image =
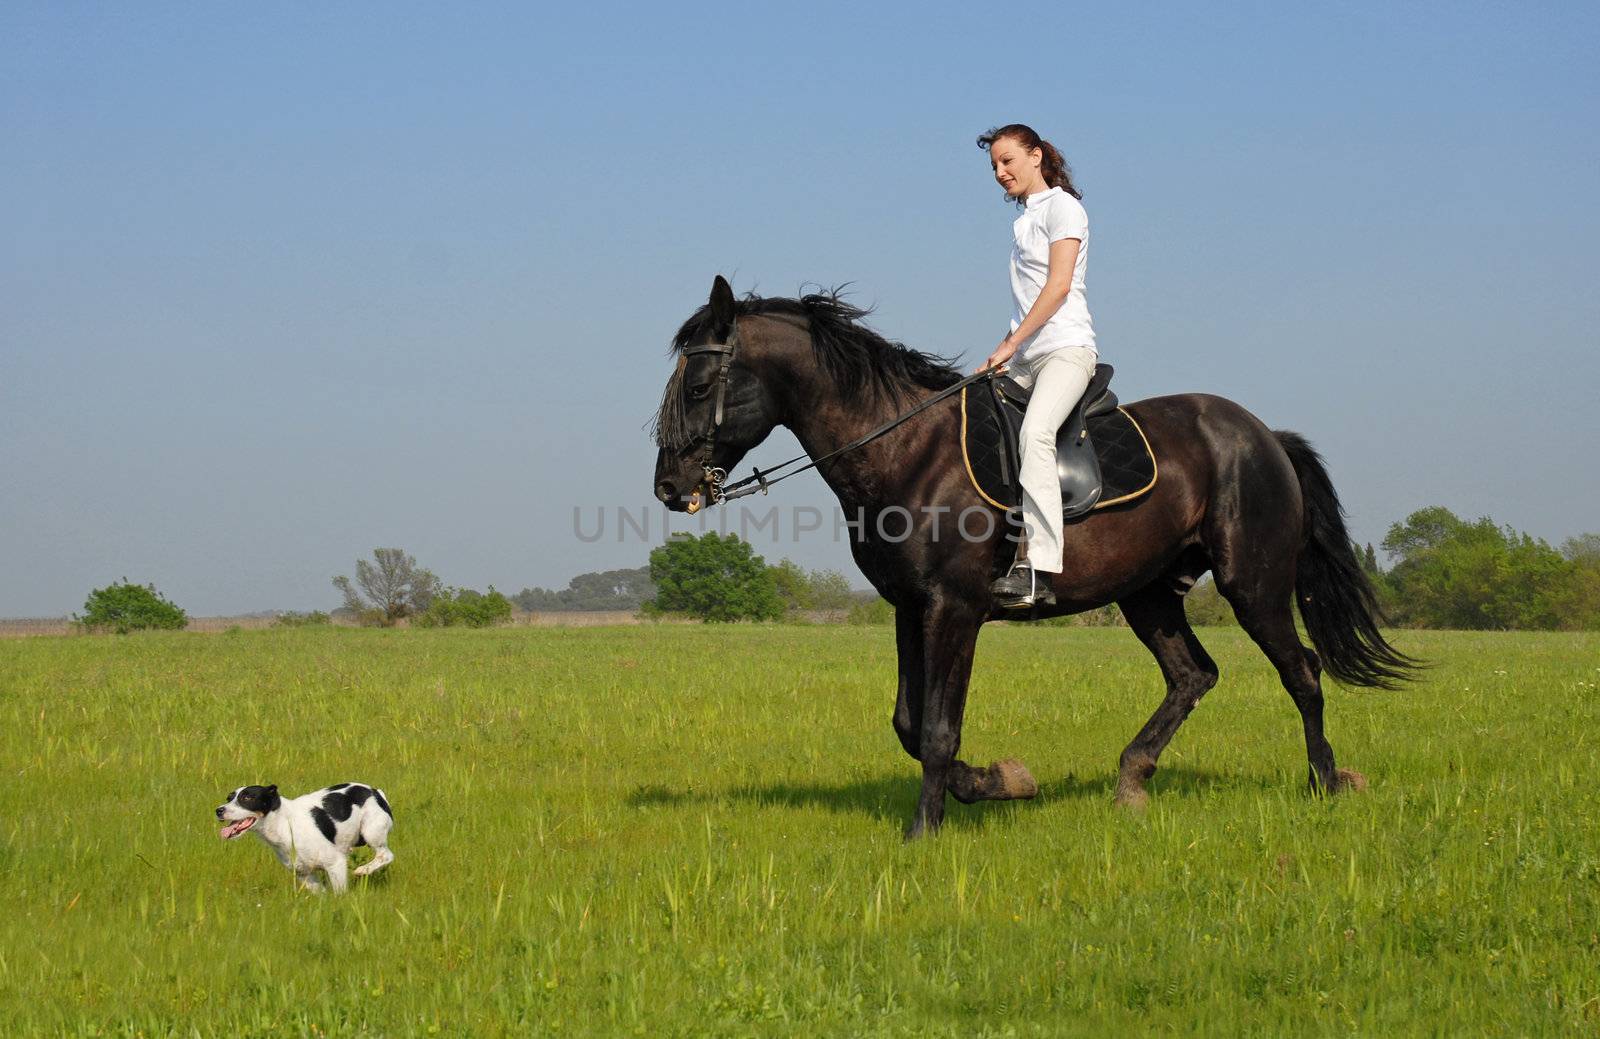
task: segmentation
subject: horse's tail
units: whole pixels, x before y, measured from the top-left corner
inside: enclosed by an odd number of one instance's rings
[[[1414,678],[1419,662],[1395,649],[1385,640],[1378,626],[1381,616],[1373,586],[1356,559],[1343,518],[1343,510],[1320,455],[1302,436],[1293,432],[1275,430],[1275,436],[1288,455],[1300,483],[1306,516],[1307,540],[1297,561],[1296,594],[1302,619],[1327,672],[1345,684],[1393,689],[1398,682]]]

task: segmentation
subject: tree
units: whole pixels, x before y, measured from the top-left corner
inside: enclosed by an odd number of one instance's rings
[[[491,585],[487,593],[480,593],[471,589],[446,589],[436,594],[428,609],[416,615],[413,623],[421,627],[445,627],[458,625],[476,628],[487,627],[504,623],[510,619],[512,612],[512,603]]]
[[[837,571],[829,570],[812,571],[808,579],[811,608],[821,610],[838,610],[850,608],[855,602],[855,596],[845,575]]]
[[[1569,538],[1562,545],[1561,552],[1564,558],[1579,565],[1600,569],[1600,533],[1587,533]]]
[[[1434,506],[1422,509],[1412,513],[1403,524],[1392,524],[1382,544],[1386,554],[1403,560],[1440,547],[1460,536],[1467,524],[1445,507]]]
[[[511,598],[518,606],[529,611],[545,610],[608,611],[637,609],[657,593],[650,579],[648,567],[579,574],[571,580],[567,588],[559,591],[540,588],[525,588]]]
[[[786,610],[845,610],[855,605],[855,597],[845,576],[837,571],[821,570],[808,572],[792,561],[786,558],[769,569]]]
[[[1565,604],[1565,613],[1569,622],[1564,627],[1588,629],[1600,628],[1600,533],[1587,533],[1565,540],[1561,550],[1563,557],[1573,565],[1574,572],[1571,592]]]
[[[93,590],[86,599],[83,615],[75,615],[75,621],[92,630],[108,630],[124,635],[135,630],[158,629],[178,630],[186,626],[188,619],[184,611],[157,592],[153,585],[134,585],[124,577],[121,583]]]
[[[392,626],[400,620],[426,610],[439,590],[440,582],[430,571],[416,567],[415,558],[396,548],[378,548],[373,551],[374,561],[358,560],[356,564],[356,583],[362,591],[356,592],[347,576],[333,577],[333,584],[344,596],[344,607],[354,612],[363,622]]]
[[[786,610],[797,610],[812,609],[811,583],[807,574],[803,568],[786,558],[775,565],[768,568],[780,600]]]
[[[1471,523],[1438,506],[1414,512],[1403,524],[1393,524],[1382,546],[1397,561],[1385,577],[1391,594],[1385,598],[1397,621],[1421,626],[1466,629],[1545,629],[1576,626],[1571,614],[1579,568],[1540,539],[1494,523],[1488,516]]]
[[[645,606],[649,613],[681,612],[709,621],[724,621],[777,619],[783,612],[783,604],[770,570],[746,542],[731,534],[724,537],[712,531],[698,538],[679,534],[650,553],[650,576],[657,589],[656,597]]]

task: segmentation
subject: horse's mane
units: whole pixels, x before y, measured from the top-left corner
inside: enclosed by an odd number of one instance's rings
[[[736,302],[736,317],[773,316],[799,319],[808,330],[816,363],[826,373],[847,401],[870,395],[898,403],[912,397],[916,389],[942,389],[959,381],[962,375],[953,358],[917,351],[887,339],[860,321],[872,311],[846,302],[838,288],[794,298],[761,297],[751,293]],[[681,363],[668,385],[653,429],[657,443],[670,449],[687,445],[689,436],[683,422],[681,380],[683,369]],[[669,355],[680,357],[706,333],[711,320],[709,303],[699,308],[680,328],[672,340]]]

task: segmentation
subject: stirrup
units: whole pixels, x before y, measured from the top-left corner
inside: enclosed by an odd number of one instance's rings
[[[1027,562],[1020,562],[1013,565],[1010,571],[991,585],[991,591],[996,597],[1001,609],[1029,609],[1043,605],[1053,605],[1056,600],[1048,582],[1038,582],[1036,571]],[[1027,573],[1026,577],[1020,572],[1025,569]]]

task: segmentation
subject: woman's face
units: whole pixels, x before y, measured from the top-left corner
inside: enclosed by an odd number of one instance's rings
[[[1032,194],[1045,188],[1040,170],[1042,162],[1042,149],[1026,149],[1012,137],[1001,137],[990,146],[991,163],[995,178],[1009,196],[1016,198]]]

